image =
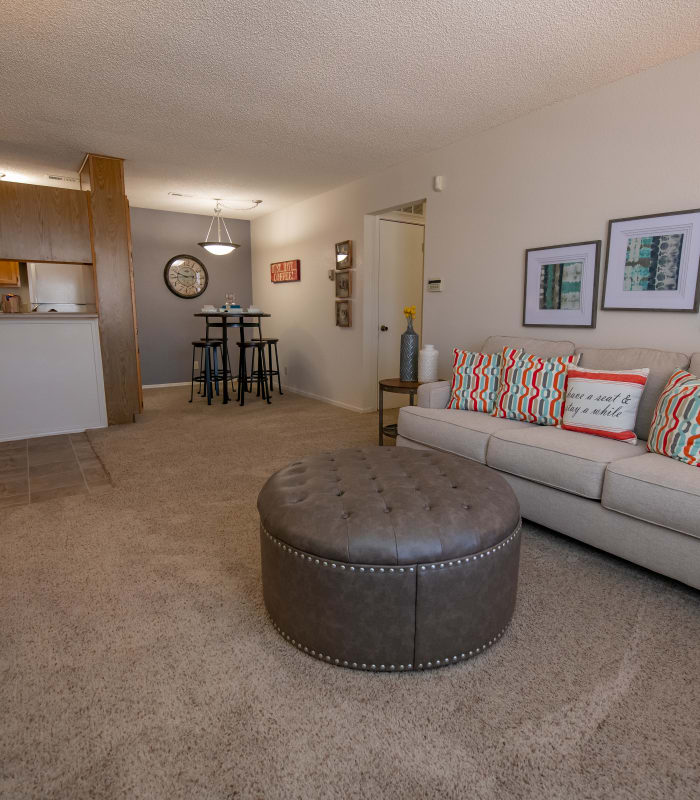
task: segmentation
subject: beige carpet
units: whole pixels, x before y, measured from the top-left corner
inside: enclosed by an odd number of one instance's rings
[[[110,491],[5,510],[0,523],[0,795],[4,798],[362,798],[698,798],[700,770],[700,594],[549,532],[526,526],[517,614],[502,641],[484,655],[462,665],[423,674],[367,674],[333,668],[304,656],[279,638],[266,617],[261,596],[255,498],[267,475],[298,455],[341,446],[375,444],[376,415],[358,415],[295,396],[275,397],[274,406],[188,406],[182,388],[146,392],[147,411],[137,424],[93,433],[91,438],[115,485]]]

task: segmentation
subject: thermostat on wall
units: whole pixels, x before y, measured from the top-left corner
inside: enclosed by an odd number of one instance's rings
[[[428,279],[427,284],[427,290],[431,292],[443,292],[443,284],[442,279]]]

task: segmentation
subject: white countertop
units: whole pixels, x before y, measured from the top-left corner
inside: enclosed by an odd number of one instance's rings
[[[94,319],[98,318],[97,313],[71,312],[47,312],[7,313],[0,312],[0,319],[27,319],[38,318],[43,319],[47,318],[56,319],[62,319],[66,318],[71,319],[79,318],[90,319]]]

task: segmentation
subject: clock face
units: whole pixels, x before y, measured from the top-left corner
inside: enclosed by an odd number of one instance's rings
[[[167,287],[177,296],[185,299],[198,297],[206,290],[208,282],[208,275],[204,264],[195,257],[190,255],[179,255],[170,259],[167,263],[164,270],[164,277]]]

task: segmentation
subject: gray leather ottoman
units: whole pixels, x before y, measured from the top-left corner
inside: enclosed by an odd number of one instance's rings
[[[500,639],[513,613],[517,591],[521,523],[518,501],[505,480],[484,466],[447,454],[403,448],[372,447],[317,455],[299,460],[271,476],[257,498],[261,522],[261,549],[264,601],[277,630],[300,651],[337,666],[378,671],[402,671],[447,666],[482,652]]]

